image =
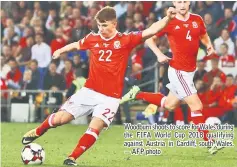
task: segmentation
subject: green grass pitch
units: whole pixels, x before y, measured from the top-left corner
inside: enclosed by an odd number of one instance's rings
[[[237,167],[237,133],[235,128],[235,147],[223,149],[215,155],[210,155],[205,148],[168,148],[170,147],[161,148],[163,153],[159,156],[132,156],[124,153],[124,149],[123,144],[124,140],[123,133],[124,131],[123,126],[113,126],[108,130],[103,132],[95,145],[77,160],[80,167]],[[80,136],[84,133],[88,126],[72,125],[67,125],[49,130],[46,134],[34,142],[41,145],[45,149],[46,155],[46,160],[42,167],[63,167],[63,161],[76,145]],[[20,154],[23,147],[21,143],[21,139],[25,132],[37,126],[39,124],[9,123],[1,123],[1,128],[2,132],[1,139],[2,142],[1,147],[1,167],[25,167],[22,162]]]

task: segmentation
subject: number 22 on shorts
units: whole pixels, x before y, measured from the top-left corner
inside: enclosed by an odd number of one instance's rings
[[[106,108],[104,113],[102,115],[106,118],[111,122],[112,122],[112,120],[115,114],[115,112],[110,112],[112,111],[108,108]],[[113,115],[111,116],[108,115]]]

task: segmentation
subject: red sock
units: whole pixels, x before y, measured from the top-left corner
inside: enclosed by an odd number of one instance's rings
[[[191,115],[193,123],[196,125],[200,124],[205,123],[205,119],[203,115],[202,116],[202,111],[200,110],[195,111],[191,112]],[[204,136],[203,139],[206,141],[210,140],[207,138],[207,134],[210,132],[207,130],[200,130],[198,127],[198,132],[203,132]]]
[[[45,133],[46,131],[52,127],[54,127],[53,122],[53,118],[54,120],[55,113],[54,113],[50,115],[49,115],[43,123],[38,127],[37,126],[36,133],[37,135],[41,135]]]
[[[141,92],[140,92],[136,95],[136,99],[140,99],[148,102],[152,104],[158,105],[159,106],[164,107],[164,103],[166,98],[167,97],[162,94],[158,93]]]
[[[85,133],[80,139],[76,147],[73,151],[69,156],[70,157],[74,158],[75,160],[79,157],[88,149],[94,144],[98,137],[99,133],[99,131],[95,129],[89,128],[88,129]]]

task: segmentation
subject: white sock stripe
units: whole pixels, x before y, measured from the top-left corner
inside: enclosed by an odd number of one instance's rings
[[[165,106],[165,102],[167,97],[165,95],[161,100],[161,107],[164,107]]]
[[[98,138],[98,135],[94,132],[90,131],[86,131],[86,134],[89,134],[95,137],[97,141]]]
[[[50,127],[53,127],[52,120],[53,116],[54,118],[55,113],[54,113],[50,115],[48,123],[49,123]]]
[[[199,114],[192,112],[191,113],[191,117],[195,117],[202,116],[202,113],[197,113]]]

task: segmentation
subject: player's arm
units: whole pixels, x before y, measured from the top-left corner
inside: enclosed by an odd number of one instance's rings
[[[169,21],[175,17],[176,13],[175,9],[172,7],[170,7],[167,11],[167,16],[166,16],[162,19],[152,24],[149,28],[145,29],[142,33],[142,38],[145,40],[151,37],[163,29],[169,22]]]
[[[79,46],[78,42],[74,42],[72,43],[71,43],[57,50],[53,53],[53,57],[51,58],[55,59],[59,58],[61,54],[67,52],[75,50],[80,50],[80,46]]]
[[[215,51],[213,47],[212,43],[208,34],[206,32],[205,34],[200,36],[200,40],[203,45],[207,48],[207,52],[209,56],[210,55],[214,53],[215,53]]]
[[[154,36],[150,38],[145,41],[145,42],[154,53],[157,57],[158,61],[161,63],[165,63],[169,61],[170,59],[170,58],[163,54],[157,46],[156,42],[157,38],[157,36]]]

